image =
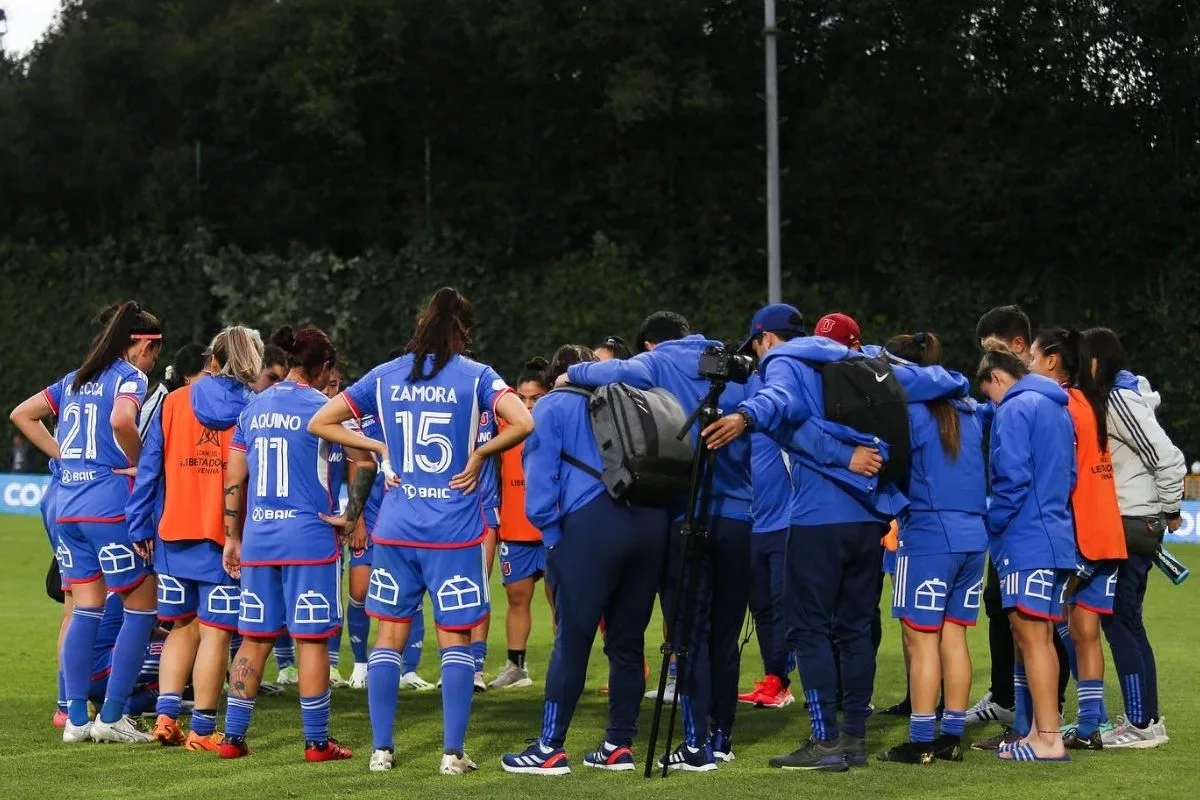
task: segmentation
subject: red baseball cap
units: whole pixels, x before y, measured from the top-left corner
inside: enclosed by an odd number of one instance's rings
[[[813,334],[833,340],[848,347],[854,347],[861,344],[861,334],[859,325],[854,319],[844,313],[830,313],[818,320],[813,329]]]

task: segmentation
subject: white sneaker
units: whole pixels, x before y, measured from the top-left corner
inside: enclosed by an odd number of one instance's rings
[[[1014,718],[1014,709],[1009,709],[992,702],[992,693],[989,691],[973,706],[967,711],[965,719],[966,724],[997,721],[1005,725],[1011,725]]]
[[[411,671],[401,676],[400,687],[412,689],[416,691],[429,691],[440,687],[440,681],[436,687],[423,679],[415,671]]]
[[[68,719],[65,724],[63,730],[63,742],[69,744],[80,743],[90,741],[92,724],[90,721],[81,726],[75,726]]]
[[[368,664],[357,662],[354,665],[348,684],[349,688],[358,690],[362,690],[366,688]]]
[[[275,683],[280,686],[297,685],[299,681],[297,667],[294,665],[290,665],[279,670]]]
[[[482,693],[487,691],[488,685],[482,672],[476,672],[474,679],[474,693]]]
[[[520,667],[509,661],[497,677],[490,684],[490,688],[494,689],[517,688],[525,688],[534,686],[526,668]]]
[[[394,755],[392,751],[384,749],[373,750],[368,766],[369,771],[374,772],[383,772],[391,770],[394,764]]]
[[[440,774],[445,775],[461,775],[469,772],[474,771],[478,768],[476,763],[471,760],[464,752],[461,757],[451,754],[444,754],[439,769]]]
[[[676,680],[672,678],[668,680],[664,693],[663,699],[664,703],[670,703],[674,702],[676,687]],[[649,699],[656,699],[658,695],[657,689],[651,689],[644,694],[644,698]]]
[[[1145,728],[1139,728],[1127,722],[1119,723],[1110,733],[1101,736],[1104,749],[1155,749],[1162,743],[1157,735],[1153,723]]]
[[[345,688],[349,685],[342,676],[338,668],[338,667],[331,665],[329,669],[329,683],[331,688]]]
[[[104,723],[98,718],[92,723],[90,735],[94,742],[103,743],[141,744],[155,741],[151,735],[137,728],[128,716],[122,716],[116,723]]]
[[[1160,744],[1167,744],[1170,740],[1165,723],[1165,716],[1163,716],[1157,721],[1152,724],[1152,728]]]

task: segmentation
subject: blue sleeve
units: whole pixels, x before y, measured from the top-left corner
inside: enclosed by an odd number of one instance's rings
[[[1033,481],[1033,473],[1030,448],[1033,434],[1027,412],[1022,406],[1012,406],[1001,418],[998,414],[993,423],[991,446],[991,479],[992,499],[987,514],[987,528],[992,535],[1002,535],[1016,516],[1026,499]]]
[[[355,418],[359,419],[368,415],[378,416],[379,411],[377,407],[376,390],[378,379],[376,371],[372,370],[355,383],[342,392]]]
[[[244,433],[243,421],[240,416],[235,427],[230,446],[233,449],[243,452],[247,451],[247,445]]]
[[[798,428],[790,440],[792,444],[812,458],[816,463],[826,466],[848,468],[854,453],[855,446],[840,439],[824,428],[818,425],[811,418]]]
[[[478,384],[478,398],[481,409],[485,409],[494,414],[496,404],[503,395],[512,391],[505,381],[491,367],[485,366]]]
[[[147,385],[146,377],[139,370],[135,370],[133,374],[125,377],[118,387],[116,395],[117,399],[124,397],[130,399],[140,408],[146,395]]]
[[[56,418],[60,412],[61,403],[65,378],[47,387],[43,390],[43,395],[47,400],[50,405]]]
[[[739,409],[748,412],[754,422],[755,430],[767,433],[779,441],[777,434],[782,427],[798,428],[814,414],[804,391],[800,366],[794,359],[778,358],[769,361],[763,380],[762,388],[739,405]]]
[[[650,389],[655,387],[655,371],[651,354],[645,353],[626,360],[614,359],[604,362],[595,362],[573,365],[568,368],[568,379],[572,384],[583,387],[595,387],[615,383],[624,383],[639,389]]]
[[[561,425],[552,410],[542,400],[534,408],[534,431],[525,441],[522,462],[526,478],[525,512],[529,521],[540,530],[547,545],[552,546],[561,539],[559,498],[562,468],[561,455],[563,448]]]
[[[158,507],[163,470],[163,443],[162,414],[155,414],[149,426],[139,459],[133,490],[127,502],[125,511],[127,519],[130,539],[136,542],[153,540],[157,533]]]
[[[493,457],[486,461],[481,471],[479,482],[479,490],[481,494],[482,506],[485,519],[485,525],[490,528],[499,528],[499,502],[498,457]]]

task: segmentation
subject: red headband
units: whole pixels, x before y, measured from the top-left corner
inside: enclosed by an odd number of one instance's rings
[[[162,340],[162,334],[131,334],[131,340]]]

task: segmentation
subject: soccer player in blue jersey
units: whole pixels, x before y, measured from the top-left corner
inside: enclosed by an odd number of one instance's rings
[[[366,611],[380,622],[375,646],[369,657],[368,696],[373,737],[370,771],[386,771],[393,765],[396,701],[401,675],[401,653],[426,591],[432,599],[442,664],[444,741],[440,773],[454,776],[477,768],[465,752],[464,743],[473,695],[475,663],[470,650],[470,632],[490,611],[483,547],[485,532],[479,486],[480,474],[486,460],[521,442],[532,430],[531,414],[492,368],[460,356],[470,339],[475,317],[468,301],[456,289],[439,288],[421,314],[406,354],[378,366],[315,415],[308,428],[324,439],[378,453],[390,481],[373,534],[374,554]],[[383,443],[352,433],[341,424],[347,419],[372,415],[381,422]],[[510,423],[503,432],[476,448],[480,417],[485,411]]]
[[[480,474],[478,491],[481,495],[485,525],[484,553],[487,579],[490,580],[498,546],[499,516],[499,472],[496,458],[489,458],[484,464]],[[484,676],[490,629],[490,615],[482,620],[471,633],[471,649],[476,668],[473,691],[484,692],[489,688]],[[483,446],[495,436],[497,428],[496,421],[489,412],[481,412],[475,447]],[[473,360],[475,356],[468,351],[464,356]]]
[[[255,397],[239,417],[230,448],[225,497],[226,537],[224,560],[227,571],[242,582],[239,629],[244,639],[230,672],[225,739],[218,754],[225,759],[249,756],[246,737],[265,664],[277,635],[286,627],[296,644],[306,762],[320,762],[350,758],[352,753],[329,736],[330,707],[327,641],[341,625],[341,586],[338,559],[340,531],[330,524],[335,502],[330,483],[330,443],[307,433],[308,421],[327,400],[320,392],[328,382],[338,356],[326,333],[310,326],[295,332],[286,326],[271,337],[288,355],[288,378]],[[349,449],[346,453],[366,475],[375,463],[363,453]],[[365,499],[365,493],[351,495],[356,504]]]
[[[330,468],[329,475],[330,491],[334,499],[335,511],[338,507],[341,490],[348,478],[353,465],[346,460],[344,449],[339,445],[334,444],[330,446],[329,456]],[[349,686],[339,670],[342,639],[342,627],[328,639],[329,680],[331,688],[343,688]],[[335,364],[329,380],[322,392],[327,398],[337,397],[342,388],[342,367],[340,363]],[[339,549],[339,568],[345,565],[345,546]]]
[[[60,564],[64,580],[71,585],[74,608],[61,653],[69,718],[63,732],[64,743],[94,741],[133,743],[150,741],[124,714],[125,704],[137,678],[148,642],[156,625],[156,584],[145,561],[133,551],[124,513],[142,443],[138,431],[138,412],[147,388],[145,371],[152,368],[161,350],[162,329],[157,319],[129,300],[113,312],[79,368],[19,405],[10,416],[25,437],[52,459],[60,461],[60,484],[56,498]],[[106,591],[121,594],[127,612],[114,647],[113,666],[104,703],[95,722],[90,721],[87,703],[95,638],[103,615]],[[40,420],[51,414],[59,418],[56,436],[52,436]]]

